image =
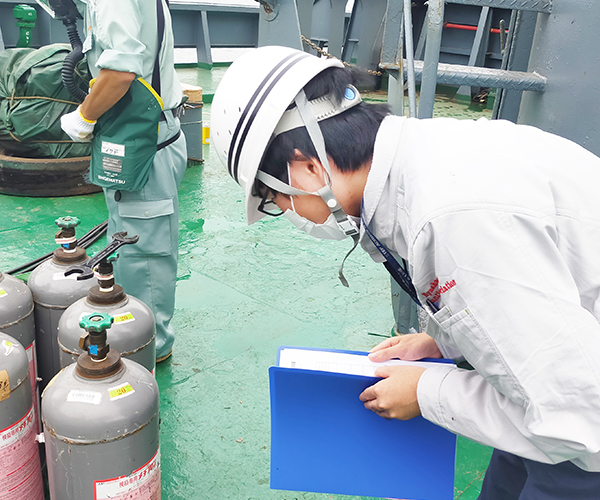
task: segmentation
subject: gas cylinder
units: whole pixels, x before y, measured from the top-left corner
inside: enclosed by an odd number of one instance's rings
[[[57,339],[57,330],[60,317],[66,308],[73,303],[86,295],[88,290],[97,283],[96,279],[84,280],[78,280],[76,275],[67,276],[63,275],[69,267],[86,262],[88,258],[85,250],[77,245],[75,229],[80,222],[77,217],[61,217],[54,222],[61,228],[55,237],[55,241],[61,246],[54,251],[53,257],[36,268],[31,274],[28,281],[28,285],[33,294],[38,368],[38,374],[41,379],[41,389],[43,389],[50,379],[60,370],[59,351]]]
[[[101,500],[114,499],[159,500],[161,491],[159,433],[159,397],[158,386],[152,374],[138,363],[120,357],[119,353],[107,344],[107,330],[112,326],[113,318],[105,313],[93,313],[81,319],[81,326],[88,332],[81,342],[87,352],[80,355],[76,362],[66,367],[48,385],[42,395],[42,417],[46,447],[46,457],[51,500]]]
[[[73,363],[83,351],[79,346],[80,339],[86,332],[79,326],[81,318],[94,312],[106,312],[114,318],[114,323],[107,333],[108,341],[112,348],[118,351],[122,358],[130,359],[137,362],[154,374],[156,363],[156,351],[155,340],[156,334],[154,317],[150,308],[137,298],[126,294],[121,286],[115,283],[113,272],[113,262],[118,258],[118,254],[113,254],[100,261],[95,274],[98,280],[98,285],[93,286],[88,292],[87,297],[80,299],[66,309],[59,321],[58,328],[58,342],[61,368]]]
[[[34,317],[33,313],[34,307],[32,293],[26,284],[21,280],[0,272],[0,331],[13,337],[25,348],[29,364],[29,380],[33,397],[36,422],[39,422],[39,407],[38,403],[39,397],[37,389],[37,368]]]
[[[36,440],[37,426],[29,376],[29,362],[24,348],[15,338],[0,332],[0,498],[4,500],[44,500],[42,477],[38,447]]]

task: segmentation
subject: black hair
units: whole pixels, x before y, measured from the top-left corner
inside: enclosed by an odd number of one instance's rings
[[[357,170],[372,158],[376,134],[383,119],[391,113],[387,104],[369,104],[362,102],[338,115],[319,122],[325,143],[327,153],[341,172],[351,172]],[[269,145],[264,155],[259,169],[287,183],[288,182],[287,165],[294,157],[294,149],[298,149],[306,158],[319,158],[305,127],[299,127],[276,136]],[[360,87],[366,83],[366,73],[362,70],[351,67],[340,68],[336,67],[326,69],[313,78],[304,88],[308,101],[330,93],[337,104],[341,103],[346,89],[350,84]],[[255,193],[265,193],[265,187],[258,179],[255,184]],[[295,107],[293,103],[289,107]]]

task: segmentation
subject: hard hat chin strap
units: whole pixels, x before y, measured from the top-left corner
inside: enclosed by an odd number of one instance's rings
[[[311,113],[315,116],[317,122],[336,116],[361,103],[362,101],[360,94],[354,86],[348,85],[344,93],[343,99],[339,102],[337,98],[331,93],[308,101]],[[287,131],[306,126],[297,106],[284,112],[273,133],[276,136]]]
[[[357,226],[348,216],[344,211],[331,189],[331,169],[326,152],[324,139],[316,118],[311,109],[303,89],[301,90],[295,99],[296,104],[310,138],[315,148],[318,158],[327,174],[327,178],[323,187],[314,192],[309,192],[295,188],[288,184],[261,170],[257,172],[256,178],[271,188],[278,192],[292,196],[297,195],[316,195],[322,198],[331,212],[334,216],[340,228],[348,236],[354,237],[359,234]]]
[[[316,118],[311,109],[304,90],[300,90],[295,99],[295,102],[306,129],[317,153],[319,159],[328,176],[328,182],[316,192],[325,202],[331,212],[334,216],[338,225],[346,235],[352,237],[353,241],[353,246],[342,261],[339,271],[338,276],[343,285],[349,287],[348,283],[343,273],[343,268],[346,260],[358,245],[360,233],[358,228],[352,219],[346,214],[336,198],[330,186],[331,178],[331,170],[326,151],[324,139]]]
[[[305,127],[314,146],[318,157],[323,167],[331,179],[331,170],[326,152],[325,142],[322,133],[315,116],[312,112],[305,93],[304,90],[300,90],[300,91],[295,98],[295,102]]]
[[[309,192],[298,189],[262,171],[257,171],[257,179],[261,180],[264,184],[281,193],[293,196],[310,194],[320,196],[334,216],[339,227],[346,235],[352,237],[354,244],[343,260],[339,270],[339,279],[346,288],[349,284],[343,274],[343,268],[345,261],[358,245],[360,232],[354,221],[346,214],[331,189],[331,170],[326,151],[324,139],[316,118],[310,106],[304,90],[301,90],[295,98],[295,102],[305,127],[314,146],[319,160],[327,173],[324,186],[315,192]]]

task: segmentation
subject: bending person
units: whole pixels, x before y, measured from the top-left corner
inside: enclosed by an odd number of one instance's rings
[[[349,72],[339,62],[280,47],[264,47],[244,55],[231,66],[215,94],[211,112],[213,144],[230,174],[245,191],[247,220],[250,224],[269,214],[283,214],[299,228],[319,238],[352,238],[378,262],[384,262],[394,278],[430,316],[428,332],[391,339],[376,347],[371,356],[376,362],[391,358],[449,357],[469,361],[474,371],[441,365],[427,370],[415,367],[382,367],[377,374],[383,379],[359,395],[367,408],[386,418],[409,419],[419,415],[453,432],[495,448],[480,499],[596,499],[600,490],[600,215],[597,210],[597,187],[600,183],[600,159],[574,143],[534,128],[503,121],[439,119],[421,120],[390,115],[386,106],[361,103]],[[490,153],[500,144],[510,153],[510,160]]]

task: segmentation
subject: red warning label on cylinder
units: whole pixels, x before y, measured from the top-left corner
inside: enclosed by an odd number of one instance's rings
[[[145,465],[128,476],[123,476],[116,478],[99,481],[94,481],[94,500],[161,500],[160,450],[160,448],[152,459]]]
[[[38,446],[35,439],[37,427],[33,404],[31,409],[22,419],[6,429],[0,431],[0,499],[21,500],[43,500],[44,496]]]

